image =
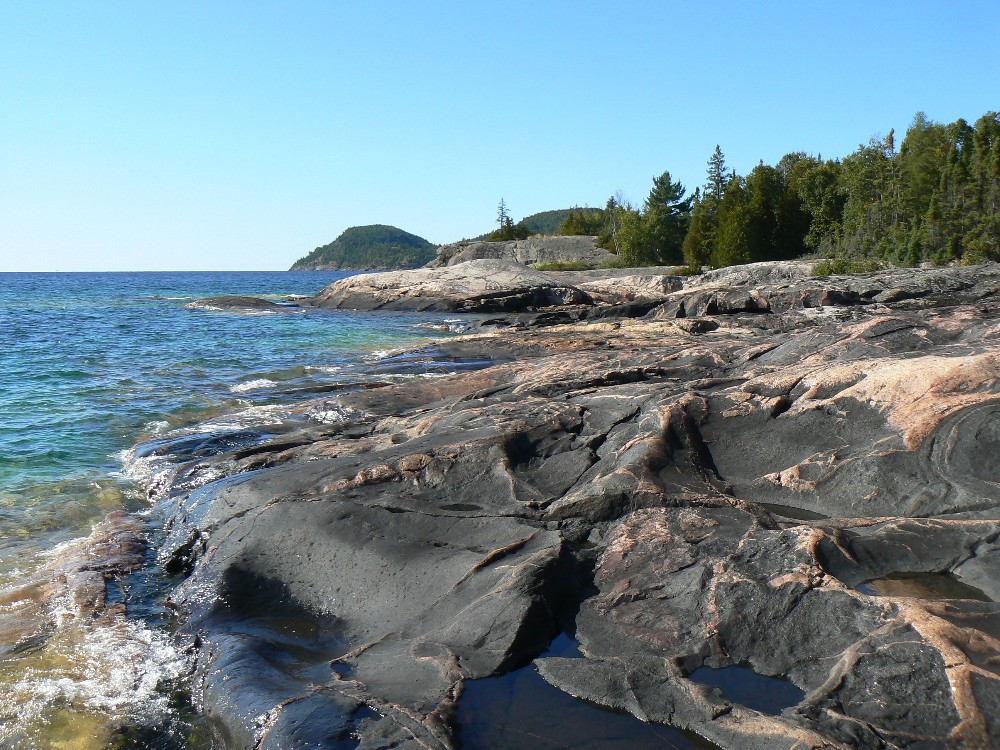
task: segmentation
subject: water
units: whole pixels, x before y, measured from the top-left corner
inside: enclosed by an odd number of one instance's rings
[[[699,737],[669,726],[642,722],[630,714],[615,711],[580,700],[552,686],[543,679],[532,663],[502,676],[468,681],[456,711],[462,750],[538,750],[547,748],[572,750],[710,750],[716,747]],[[576,642],[566,634],[560,634],[541,657],[581,658]]]
[[[120,581],[130,614],[114,612],[93,620],[74,616],[65,591],[51,591],[55,566],[72,553],[74,544],[111,511],[144,512],[148,501],[121,471],[123,452],[137,441],[232,412],[264,416],[270,408],[343,379],[345,370],[372,353],[446,334],[416,324],[441,324],[445,316],[314,311],[267,314],[189,309],[186,305],[196,298],[230,293],[275,298],[311,294],[345,273],[190,273],[0,274],[0,582],[0,748],[103,748],[127,745],[154,725],[171,728],[157,733],[163,747],[205,747],[193,725],[185,724],[183,686],[188,663],[169,638],[170,617],[158,604],[163,588],[155,570],[134,571]]]
[[[796,705],[804,699],[805,692],[786,679],[759,674],[750,667],[737,665],[719,668],[701,666],[689,675],[690,680],[718,689],[726,699],[769,715],[778,715],[785,709]]]
[[[992,600],[982,591],[957,579],[954,575],[943,573],[897,573],[862,583],[856,588],[863,593],[873,596],[905,597],[932,600],[967,600],[988,602]]]

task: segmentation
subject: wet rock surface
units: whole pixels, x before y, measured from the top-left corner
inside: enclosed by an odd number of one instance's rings
[[[627,290],[654,288],[653,305],[640,315],[594,316],[595,298],[554,321],[552,309],[503,319],[507,326],[438,343],[433,356],[497,364],[453,375],[340,392],[266,435],[177,444],[173,468],[153,488],[172,518],[160,561],[183,579],[171,597],[198,652],[198,695],[226,748],[459,748],[463,693],[473,680],[509,674],[532,663],[551,686],[596,705],[690,732],[725,748],[976,748],[1000,746],[1000,471],[995,460],[1000,441],[1000,270],[996,267],[912,270],[817,280],[805,264],[767,264],[676,282],[623,283]],[[792,687],[777,704],[745,705],[739,691],[701,678],[743,669]],[[945,576],[961,586],[888,587],[876,581]],[[344,419],[335,424],[311,424],[305,415],[333,401]],[[559,633],[572,634],[580,650],[568,657],[545,651]]]
[[[97,623],[107,622],[126,611],[119,587],[125,576],[143,566],[146,549],[145,529],[139,520],[123,512],[115,512],[96,525],[89,536],[60,545],[43,567],[21,585],[6,590],[0,598],[0,631],[6,651],[21,652],[37,649],[43,645],[62,619],[74,619]]]
[[[289,303],[279,303],[269,300],[250,296],[232,295],[224,295],[199,299],[187,304],[191,309],[249,311],[262,312],[275,312],[292,311],[296,310],[296,305]]]

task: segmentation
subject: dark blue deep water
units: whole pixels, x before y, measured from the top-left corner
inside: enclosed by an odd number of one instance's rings
[[[192,299],[225,294],[264,296],[276,300],[312,294],[346,274],[335,272],[219,273],[0,273],[0,616],[27,605],[10,592],[47,562],[53,547],[84,535],[111,510],[143,511],[144,498],[122,473],[122,454],[138,440],[227,413],[268,408],[292,399],[288,391],[326,384],[343,377],[342,369],[383,349],[418,343],[443,334],[419,325],[440,322],[446,316],[312,311],[266,314],[189,308]],[[113,671],[121,664],[102,665],[100,652],[109,641],[88,632],[50,641],[45,648],[7,653],[0,642],[0,747],[108,747],[107,720],[120,706],[125,714],[135,708],[115,701],[147,688],[134,681],[156,682],[155,664],[147,676]],[[128,635],[131,643],[145,640],[149,652],[166,644],[142,629]],[[159,655],[169,667],[170,655],[166,651]]]

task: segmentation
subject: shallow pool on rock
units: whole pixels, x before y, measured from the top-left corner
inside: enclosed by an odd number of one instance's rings
[[[758,503],[773,515],[777,515],[786,518],[803,521],[810,521],[825,520],[830,517],[813,511],[811,511],[793,506],[768,503]]]
[[[953,575],[942,573],[899,573],[868,581],[859,585],[858,590],[871,596],[906,597],[929,600],[967,599],[978,601],[992,601],[987,595],[979,589],[964,583]]]
[[[805,696],[804,691],[785,679],[763,675],[746,666],[733,666],[718,668],[704,666],[697,669],[688,676],[693,681],[719,689],[727,700],[770,715],[779,715],[784,709],[799,704]]]
[[[531,664],[500,677],[468,681],[457,709],[461,750],[543,750],[547,748],[572,748],[576,750],[658,750],[674,748],[681,750],[704,750],[715,746],[695,736],[665,725],[647,724],[628,714],[614,711],[579,700],[548,684]],[[544,656],[580,658],[575,641],[564,634],[555,639]]]

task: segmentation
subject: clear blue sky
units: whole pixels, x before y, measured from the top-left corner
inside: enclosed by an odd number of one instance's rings
[[[353,224],[390,223],[441,244],[491,229],[502,196],[516,217],[573,204],[599,206],[616,190],[640,203],[656,175],[667,169],[691,189],[704,181],[706,160],[717,143],[740,174],[796,149],[838,158],[893,127],[900,138],[918,109],[935,121],[971,120],[1000,107],[1000,2],[789,2],[749,3],[599,2],[250,2],[58,2],[8,0],[0,6],[0,270],[121,270],[282,269]]]

